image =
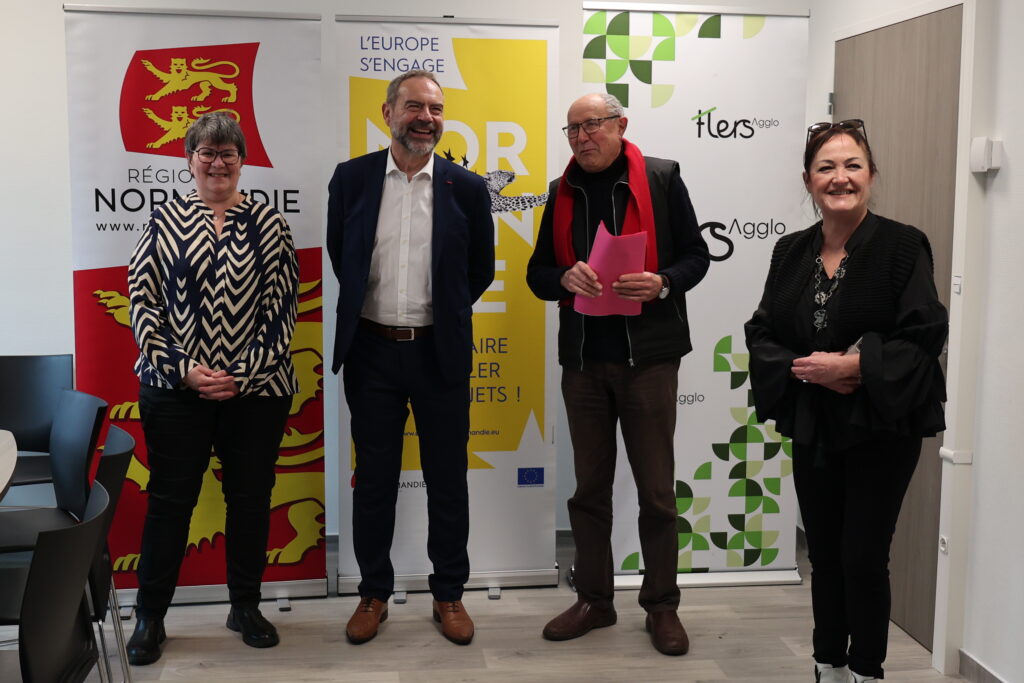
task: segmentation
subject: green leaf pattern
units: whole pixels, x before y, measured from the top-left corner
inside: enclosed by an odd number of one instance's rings
[[[773,426],[758,422],[751,393],[746,387],[749,379],[747,368],[749,357],[747,353],[733,353],[733,336],[724,336],[713,349],[712,367],[716,372],[727,374],[731,389],[741,392],[745,405],[729,407],[730,417],[736,425],[725,442],[711,444],[710,459],[697,465],[690,480],[677,480],[675,484],[679,551],[678,571],[682,573],[701,573],[710,571],[710,561],[701,559],[701,553],[725,551],[726,567],[737,569],[769,566],[778,558],[781,530],[770,528],[777,524],[784,479],[792,475],[792,442],[777,432]],[[721,477],[725,467],[729,482],[728,493],[730,512],[724,521],[707,513],[711,500],[710,496],[698,496],[699,482],[713,480],[716,469]],[[621,565],[623,570],[639,569],[639,555],[632,552]],[[735,382],[740,374],[743,378],[738,387]]]
[[[683,38],[698,29],[688,40],[721,39],[752,39],[764,29],[765,17],[755,15],[743,16],[734,30],[730,29],[723,35],[722,15],[681,14],[640,11],[594,11],[584,20],[583,82],[603,82],[608,92],[618,97],[625,107],[629,107],[631,97],[644,96],[649,107],[656,108],[668,103],[675,91],[675,84],[659,81],[659,63],[669,63],[685,58]],[[735,357],[737,375],[746,373],[745,353]],[[743,382],[734,375],[731,379],[733,389]]]

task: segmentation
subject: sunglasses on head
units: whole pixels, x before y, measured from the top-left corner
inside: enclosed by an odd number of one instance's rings
[[[864,121],[860,119],[850,119],[838,122],[821,122],[813,124],[807,128],[807,141],[809,141],[815,136],[836,128],[843,130],[860,130],[866,140],[866,129]]]

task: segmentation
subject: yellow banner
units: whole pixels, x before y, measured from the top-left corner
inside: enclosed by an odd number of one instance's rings
[[[531,415],[544,433],[544,304],[529,293],[524,276],[541,216],[546,188],[547,110],[547,41],[535,40],[508,40],[452,38],[451,45],[465,87],[445,87],[445,131],[435,152],[488,179],[496,230],[496,280],[474,308],[474,362],[471,385],[470,469],[492,469],[495,452],[516,452]],[[349,134],[350,156],[354,157],[387,147],[390,134],[381,115],[388,79],[351,76],[348,83],[350,103]],[[406,429],[403,470],[420,470],[418,441],[412,416]]]

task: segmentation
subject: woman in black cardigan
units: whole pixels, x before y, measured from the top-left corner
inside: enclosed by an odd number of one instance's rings
[[[922,439],[943,430],[944,379],[938,362],[948,331],[948,316],[935,291],[929,240],[917,229],[868,212],[867,204],[877,171],[861,120],[811,125],[804,155],[804,183],[823,219],[808,229],[784,236],[776,245],[760,305],[745,327],[754,400],[759,420],[775,419],[778,431],[792,438],[794,482],[807,537],[812,571],[815,681],[845,683],[882,679],[890,611],[889,550],[899,510],[919,457]]]

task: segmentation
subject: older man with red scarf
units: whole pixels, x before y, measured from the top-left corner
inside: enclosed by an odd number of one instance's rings
[[[573,155],[562,177],[553,181],[527,274],[527,283],[537,298],[560,301],[559,362],[562,367],[562,390],[572,440],[577,489],[567,504],[576,546],[574,573],[578,602],[544,626],[544,638],[564,641],[617,622],[613,604],[612,493],[616,456],[616,423],[620,424],[639,499],[639,532],[645,572],[639,598],[654,648],[666,655],[683,655],[689,648],[688,636],[677,615],[680,594],[676,581],[678,557],[673,446],[679,359],[691,350],[684,293],[701,281],[709,267],[709,256],[676,161],[646,157],[623,136],[628,124],[621,104],[613,95],[597,93],[581,97],[570,106],[565,129]],[[603,289],[597,274],[587,263],[601,222],[614,235],[646,233],[644,271],[622,275],[610,285],[615,296],[642,304],[638,315],[585,316],[574,310],[573,297],[597,297]]]

